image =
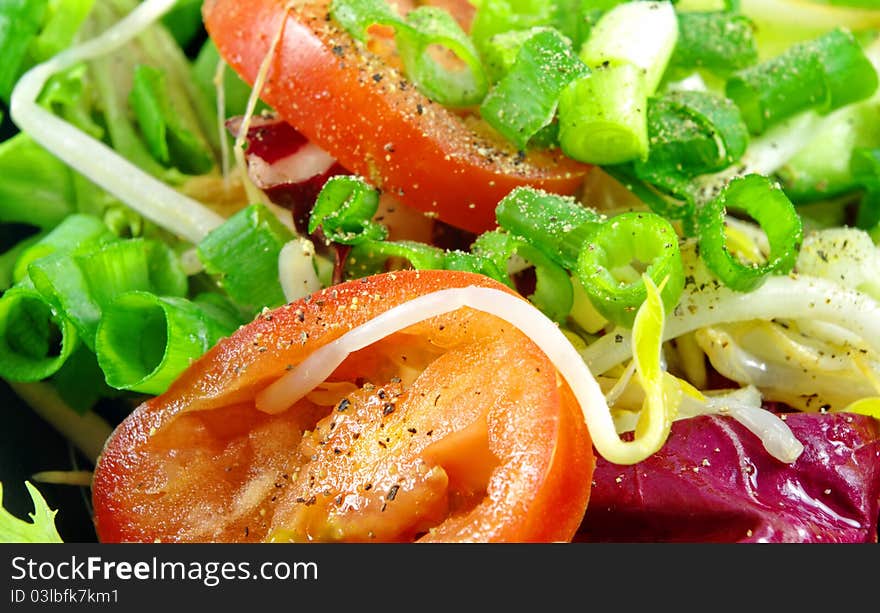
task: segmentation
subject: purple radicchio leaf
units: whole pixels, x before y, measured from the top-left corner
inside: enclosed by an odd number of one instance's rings
[[[246,137],[247,146],[245,155],[249,177],[254,184],[263,191],[272,202],[291,211],[298,231],[307,235],[308,219],[318,194],[331,176],[348,173],[334,158],[311,142],[291,125],[274,115],[268,114],[252,117]],[[227,129],[235,136],[241,129],[243,117],[234,117],[226,121]]]
[[[666,445],[658,452],[636,466],[618,466],[598,458],[589,506],[576,540],[612,542],[877,542],[880,499],[880,422],[869,417],[842,413],[816,414],[798,413],[785,415],[786,422],[805,447],[803,454],[790,466],[768,455],[757,438],[731,418],[704,416],[675,422]]]

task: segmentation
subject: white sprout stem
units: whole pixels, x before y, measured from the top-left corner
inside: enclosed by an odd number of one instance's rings
[[[228,140],[226,134],[226,128],[224,119],[226,111],[226,96],[224,84],[225,80],[226,62],[221,58],[217,64],[212,81],[215,87],[216,99],[217,130],[220,142],[221,160],[221,169],[227,189],[229,185],[230,165],[230,154]]]
[[[663,340],[668,340],[707,326],[741,321],[781,319],[806,319],[836,324],[856,334],[868,344],[872,350],[880,353],[880,303],[860,292],[842,287],[830,281],[814,277],[772,276],[758,289],[744,293],[735,292],[726,288],[687,291],[673,314],[667,318]],[[601,374],[632,356],[631,331],[619,327],[582,350],[580,354],[594,373]]]
[[[79,414],[66,404],[54,388],[44,383],[20,383],[10,382],[9,384],[19,397],[26,403],[44,420],[74,444],[92,463],[96,464],[102,450],[113,429],[105,420],[95,413],[90,411],[84,414]]]
[[[80,45],[73,47],[34,67],[19,80],[12,94],[9,112],[16,125],[57,157],[145,217],[167,230],[196,244],[212,230],[222,224],[223,218],[199,202],[186,196],[137,167],[106,145],[81,131],[37,104],[38,97],[49,78],[79,62],[94,59],[118,49],[139,34],[169,11],[177,0],[147,0],[102,34]]]
[[[646,458],[640,441],[622,441],[618,435],[607,403],[598,383],[578,353],[554,322],[525,300],[496,289],[469,286],[462,288],[444,289],[424,295],[394,307],[315,351],[301,363],[259,393],[256,398],[256,406],[261,411],[275,413],[285,410],[327,379],[348,355],[396,332],[428,319],[467,307],[496,316],[518,328],[542,350],[568,384],[579,404],[597,452],[611,462],[624,465],[634,464]]]
[[[291,302],[303,298],[312,293],[321,289],[321,283],[317,275],[314,262],[315,254],[314,244],[308,239],[304,238],[295,238],[283,246],[279,254],[278,261],[279,279],[286,301]]]
[[[765,449],[774,457],[785,463],[794,463],[804,450],[804,445],[796,438],[788,425],[778,416],[762,407],[761,393],[756,387],[749,385],[733,392],[717,396],[705,396],[702,402],[696,403],[700,407],[693,414],[717,415],[730,416],[759,438]]]

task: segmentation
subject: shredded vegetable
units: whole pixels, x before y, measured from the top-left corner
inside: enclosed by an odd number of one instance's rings
[[[479,311],[521,331],[553,363],[562,400],[574,397],[600,463],[649,466],[685,420],[736,421],[769,457],[794,471],[815,469],[798,459],[823,455],[786,425],[786,414],[848,413],[880,419],[880,9],[789,0],[767,2],[500,0],[420,6],[377,0],[318,0],[306,3],[260,3],[258,20],[231,0],[217,0],[182,12],[174,0],[91,0],[0,6],[0,117],[11,130],[0,146],[0,376],[13,392],[72,444],[91,466],[48,466],[33,477],[42,487],[89,487],[112,432],[138,418],[132,407],[171,392],[200,403],[191,370],[228,338],[270,320],[294,301],[330,300],[337,284],[400,270],[463,271],[494,279],[505,287],[439,287],[366,319],[353,299],[332,341],[304,356],[311,324],[303,312],[275,343],[287,352],[269,372],[223,372],[238,384],[223,427],[239,428],[238,410],[259,411],[245,435],[255,458],[282,439],[282,425],[298,432],[297,454],[324,435],[326,413],[342,413],[359,398],[425,384],[449,348],[433,343],[376,357],[418,324],[440,315]],[[395,485],[382,502],[420,500],[419,486],[468,506],[494,494],[481,476],[464,479],[450,462],[459,452],[431,446],[419,460],[433,471],[425,486]],[[28,481],[35,510],[29,523],[0,510],[0,540],[58,542],[54,512]],[[479,451],[478,471],[493,471],[494,453],[484,415],[443,443]],[[261,501],[277,480],[255,471],[252,482],[225,494],[230,517]],[[361,534],[350,518],[375,521],[357,489],[335,492],[338,508],[360,509],[326,534]],[[336,514],[328,505],[291,503],[276,516],[306,526],[308,513]],[[368,360],[377,382],[356,373],[342,385],[332,375],[357,367]],[[292,417],[289,408],[303,399],[314,415]],[[202,418],[180,406],[179,423]],[[236,22],[216,26],[225,10]],[[274,536],[294,532],[273,523]],[[516,369],[515,359],[490,368]]]

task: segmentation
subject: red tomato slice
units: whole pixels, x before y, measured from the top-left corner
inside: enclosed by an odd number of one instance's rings
[[[515,187],[526,185],[561,194],[572,194],[579,188],[589,168],[558,153],[536,151],[522,154],[491,131],[484,122],[460,116],[431,101],[417,91],[399,71],[358,45],[328,17],[329,0],[248,0],[207,0],[203,6],[204,24],[223,57],[246,81],[253,83],[283,23],[283,33],[260,96],[288,122],[339,161],[342,166],[398,197],[404,204],[433,215],[450,224],[476,233],[495,228],[495,205]]]
[[[521,332],[492,315],[467,308],[423,322],[352,354],[322,386],[280,414],[270,415],[255,409],[254,395],[316,349],[396,305],[438,289],[476,285],[505,289],[493,280],[470,273],[442,271],[402,271],[344,283],[265,314],[220,343],[189,368],[167,392],[140,405],[113,433],[97,465],[93,486],[95,521],[100,541],[468,541],[568,541],[574,536],[588,503],[594,460],[590,438],[577,402],[546,356]]]

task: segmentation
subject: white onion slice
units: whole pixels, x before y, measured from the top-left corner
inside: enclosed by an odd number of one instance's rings
[[[608,405],[598,383],[578,353],[554,322],[529,303],[506,292],[483,287],[469,286],[441,290],[424,295],[394,307],[318,349],[297,366],[260,392],[255,399],[258,410],[270,413],[281,412],[303,397],[329,377],[348,355],[396,332],[433,317],[468,307],[494,315],[513,325],[529,337],[548,357],[568,384],[579,404],[597,452],[611,462],[624,465],[633,464],[645,459],[636,443],[621,440],[616,431]]]

